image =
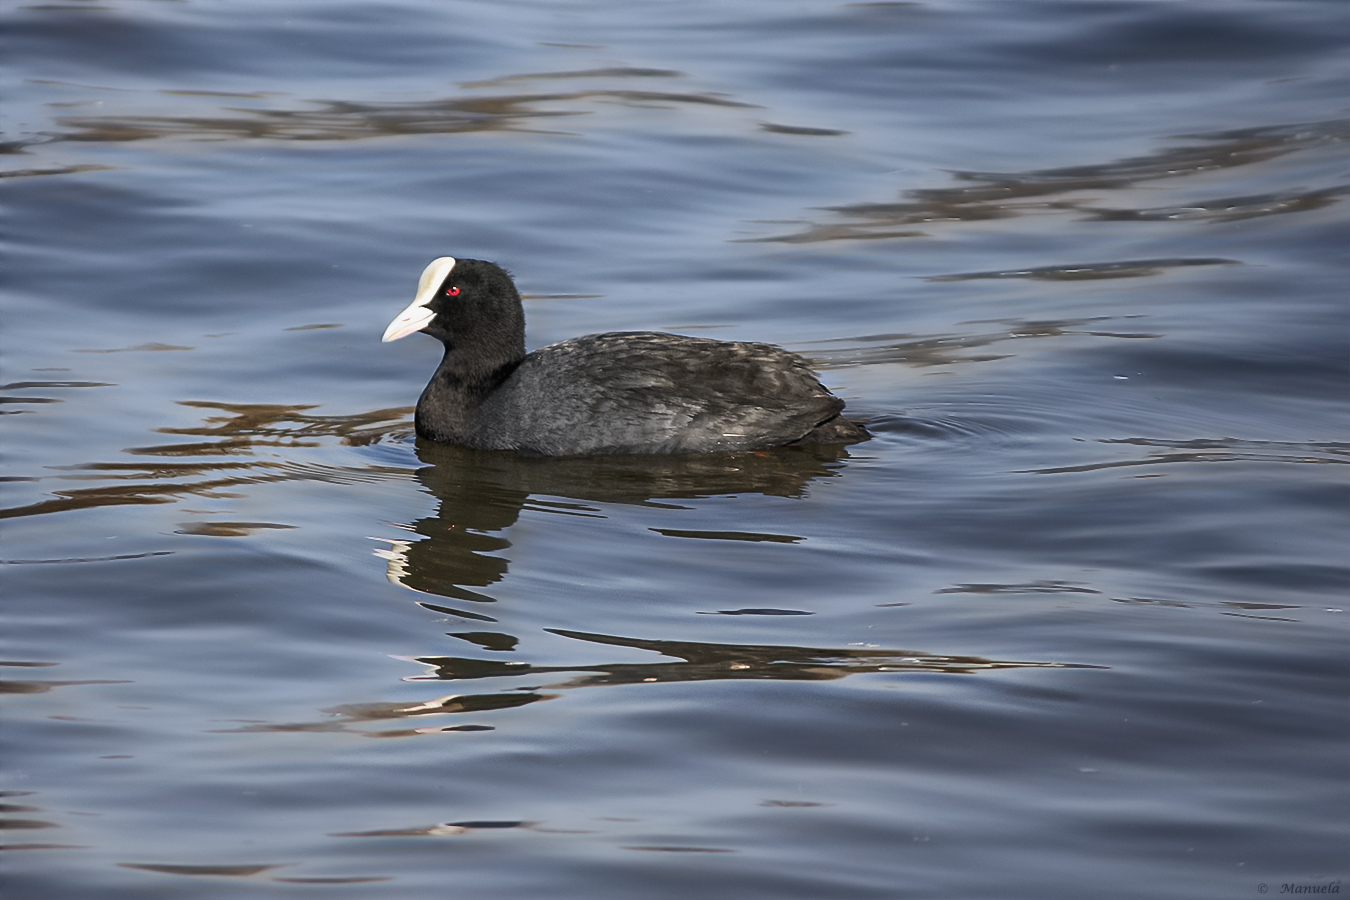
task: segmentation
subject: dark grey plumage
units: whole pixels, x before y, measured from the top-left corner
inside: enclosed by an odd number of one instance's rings
[[[417,402],[416,432],[424,438],[484,449],[509,449],[531,454],[558,456],[634,453],[677,453],[753,450],[799,443],[845,443],[868,439],[866,428],[839,415],[845,404],[820,384],[805,359],[769,344],[719,341],[655,332],[617,332],[573,338],[524,354],[524,317],[519,295],[506,271],[486,261],[443,258],[427,266],[416,301],[388,328],[386,341],[420,330],[440,339],[447,347],[443,360]]]

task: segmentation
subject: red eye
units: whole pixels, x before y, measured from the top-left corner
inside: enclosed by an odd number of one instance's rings
[[[457,287],[451,287],[446,289],[445,294],[448,296],[456,296],[460,293],[460,289]]]

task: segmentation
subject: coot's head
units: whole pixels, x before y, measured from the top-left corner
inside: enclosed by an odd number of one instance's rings
[[[476,347],[485,351],[505,352],[514,356],[517,346],[523,356],[524,318],[519,295],[508,273],[494,263],[480,260],[443,257],[430,262],[420,277],[414,301],[390,323],[382,338],[384,342],[394,341],[418,331],[424,332],[449,345]]]

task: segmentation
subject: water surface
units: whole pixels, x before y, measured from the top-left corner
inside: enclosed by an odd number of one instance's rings
[[[5,894],[109,899],[340,896],[871,898],[1242,897],[1347,875],[1346,469],[1347,20],[1340,2],[1040,2],[330,3],[86,0],[8,10],[4,353]],[[440,351],[429,338],[378,344],[429,259],[443,255],[497,259],[527,294],[531,347],[591,331],[652,329],[779,343],[808,356],[877,436],[863,445],[696,457],[541,460],[418,443],[410,410]]]

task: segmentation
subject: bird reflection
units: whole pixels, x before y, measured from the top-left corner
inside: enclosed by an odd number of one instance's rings
[[[784,497],[803,497],[811,480],[833,477],[849,454],[841,445],[814,445],[744,453],[556,458],[528,457],[505,451],[491,452],[419,440],[416,454],[425,465],[415,476],[440,501],[436,514],[405,527],[423,540],[392,540],[389,549],[376,552],[387,561],[388,580],[410,589],[463,601],[494,602],[480,590],[498,582],[506,575],[508,560],[499,554],[511,545],[501,533],[514,524],[524,508],[543,508],[566,515],[601,516],[592,503],[670,506],[670,501],[731,494],[760,494]],[[481,613],[424,602],[433,610],[474,620],[493,620]]]
[[[844,446],[819,445],[734,454],[544,458],[419,441],[417,480],[440,500],[437,513],[405,527],[421,540],[396,540],[384,552],[389,580],[418,592],[450,599],[446,602],[417,601],[427,609],[465,619],[493,622],[497,619],[468,606],[495,602],[481,591],[504,578],[510,561],[501,554],[511,546],[503,535],[525,509],[543,507],[569,515],[602,516],[595,503],[670,505],[672,501],[733,493],[801,497],[814,479],[833,477],[848,455]],[[600,645],[650,652],[654,658],[639,662],[580,661],[559,665],[540,665],[521,660],[444,656],[404,657],[429,668],[404,680],[410,683],[472,683],[475,689],[423,699],[346,704],[328,709],[322,720],[285,723],[245,722],[235,732],[343,732],[381,738],[487,731],[495,727],[478,720],[561,696],[566,691],[589,687],[730,680],[828,681],[865,673],[936,673],[963,675],[1008,668],[1096,668],[1073,663],[1000,659],[865,646],[833,647],[718,643],[651,639],[551,628],[546,632],[591,648]],[[513,653],[520,638],[494,629],[450,633],[490,653]],[[739,610],[730,614],[787,614],[785,610]]]

